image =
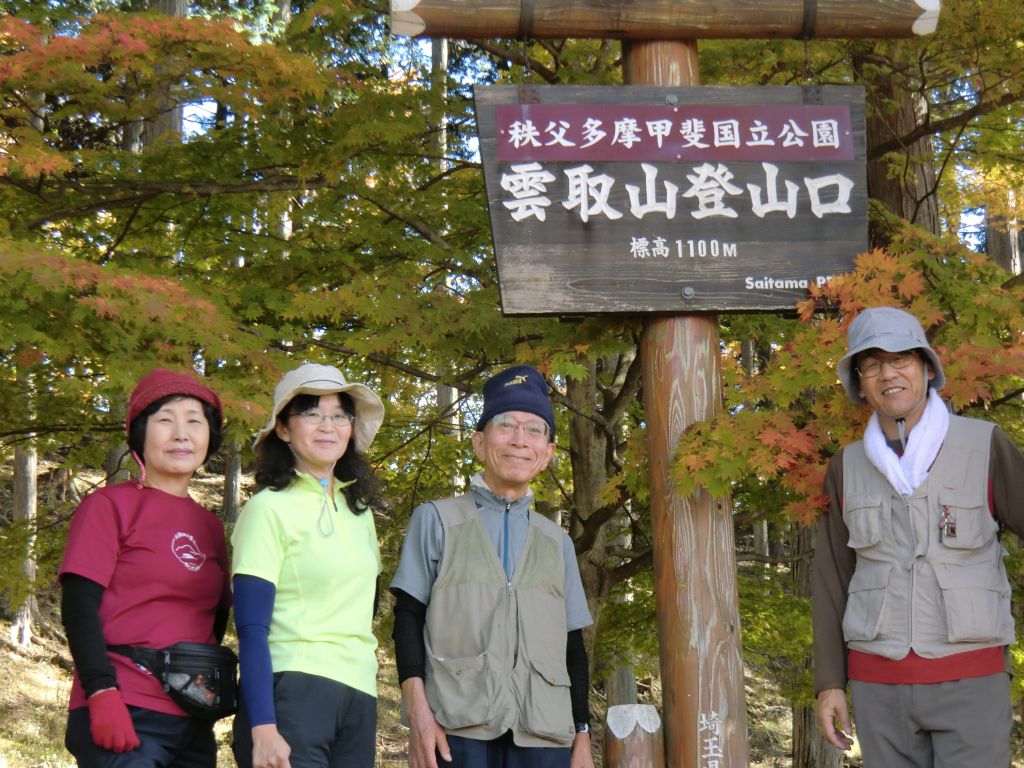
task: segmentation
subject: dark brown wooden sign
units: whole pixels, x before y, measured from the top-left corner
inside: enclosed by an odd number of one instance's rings
[[[511,314],[559,314],[773,310],[792,308],[811,286],[852,268],[855,256],[867,248],[867,228],[863,90],[858,87],[817,87],[809,88],[488,86],[475,88],[477,119],[504,312]]]

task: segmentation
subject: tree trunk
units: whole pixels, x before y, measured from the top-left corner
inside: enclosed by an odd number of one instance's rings
[[[113,485],[130,479],[130,470],[125,464],[124,459],[128,449],[127,443],[123,440],[118,440],[116,444],[110,447],[107,452],[104,467],[106,478],[105,485]]]
[[[816,721],[814,708],[807,706],[793,707],[793,727],[792,741],[793,757],[792,768],[843,768],[844,762],[843,753],[828,743],[822,735]]]
[[[636,704],[638,695],[636,678],[631,667],[624,663],[615,667],[605,680],[605,692],[608,707],[623,705],[627,706]]]
[[[15,448],[14,487],[14,523],[24,525],[31,531],[35,524],[37,505],[37,459],[35,447],[31,443]],[[34,589],[36,573],[36,564],[34,556],[34,533],[27,538],[27,548],[24,554],[22,569],[29,586],[29,595],[16,612],[11,627],[11,637],[13,642],[24,647],[30,645],[33,635],[33,618],[38,612]]]
[[[1004,269],[1012,275],[1020,274],[1022,270],[1021,247],[1021,232],[1018,219],[998,214],[986,214],[986,252],[990,260]],[[1013,194],[1010,193],[1012,203]]]
[[[753,521],[752,525],[753,543],[753,551],[766,559],[769,555],[769,524],[767,518],[761,518]],[[745,373],[748,378],[754,375],[756,367],[756,346],[753,338],[746,338],[741,345],[741,364]]]
[[[104,464],[104,469],[106,478],[105,485],[112,485],[129,480],[134,459],[125,460],[129,449],[123,433],[111,438],[112,442],[108,447]],[[111,408],[110,417],[118,423],[123,424],[127,414],[127,402],[118,404]]]
[[[149,0],[149,8],[154,11],[168,15],[183,18],[187,17],[188,8],[188,4],[187,0]]]
[[[161,94],[158,101],[159,105],[159,113],[154,120],[146,122],[142,130],[142,142],[143,146],[149,146],[161,138],[170,138],[177,141],[183,132],[184,116],[184,107],[172,98],[168,90]],[[186,18],[188,14],[188,0],[150,0],[149,5],[150,10],[178,18]]]
[[[431,41],[431,96],[434,102],[434,108],[438,110],[438,123],[430,127],[434,132],[434,149],[436,153],[438,170],[444,172],[447,168],[446,154],[447,150],[447,118],[448,112],[445,108],[448,94],[447,81],[449,51],[447,38],[436,38]]]
[[[431,77],[430,84],[432,107],[437,113],[437,123],[430,126],[432,133],[432,151],[436,158],[434,164],[440,174],[447,170],[447,111],[445,107],[447,99],[448,51],[448,39],[440,38],[431,40]],[[455,389],[445,383],[438,383],[436,389],[438,419],[442,419],[442,431],[447,434],[454,434],[457,430],[459,422],[454,411],[455,399]]]
[[[610,672],[604,680],[604,689],[608,708],[615,706],[627,706],[637,704],[638,694],[636,678],[629,659],[619,658]],[[632,541],[628,531],[624,531],[613,540],[612,544],[626,550],[631,549]],[[628,596],[617,594],[612,596],[613,602],[617,604],[622,603]]]
[[[579,360],[587,369],[587,373],[582,379],[568,379],[565,391],[571,406],[568,441],[572,472],[574,513],[580,525],[585,521],[601,506],[600,494],[608,479],[608,470],[605,462],[608,448],[607,437],[596,423],[585,415],[597,413],[597,366],[595,360]],[[601,607],[606,600],[611,586],[604,576],[604,554],[606,541],[602,530],[597,534],[586,552],[578,552],[578,559],[581,577],[595,626],[599,623]],[[578,531],[569,530],[575,540]]]
[[[754,553],[766,559],[770,556],[769,547],[770,542],[769,531],[769,524],[767,518],[756,519],[752,524],[753,532],[753,549]]]
[[[142,152],[143,142],[142,138],[143,130],[143,122],[139,119],[125,124],[122,130],[121,141],[121,149],[127,152],[136,153]]]
[[[234,439],[227,441],[226,452],[223,503],[223,514],[226,521],[233,522],[237,520],[241,504],[241,486],[242,472],[241,449],[239,442]]]
[[[920,125],[924,117],[925,104],[920,95],[901,90],[889,80],[875,79],[867,84],[866,132],[869,158],[867,169],[868,191],[870,198],[885,205],[892,213],[938,235],[940,227],[936,194],[937,183],[930,137],[925,137],[903,146],[901,151],[870,159],[870,147],[908,135]],[[872,231],[872,245],[883,246],[889,241],[886,234]],[[867,68],[863,61],[855,58],[854,68],[862,74]]]
[[[838,750],[826,741],[817,725],[814,706],[796,705],[792,707],[792,748],[793,768],[843,768],[843,753]],[[811,589],[812,561],[798,557],[813,550],[814,538],[814,527],[800,525],[797,534],[797,558],[793,570],[794,590],[799,597],[810,597]],[[805,666],[810,667],[809,659]]]

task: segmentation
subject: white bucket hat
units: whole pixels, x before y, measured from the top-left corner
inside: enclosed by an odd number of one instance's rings
[[[253,444],[254,448],[274,430],[277,417],[288,403],[295,397],[302,394],[317,395],[348,393],[355,403],[356,417],[353,427],[353,438],[356,451],[365,453],[383,421],[384,407],[380,398],[368,387],[362,383],[347,382],[343,374],[336,367],[312,363],[305,363],[285,374],[275,388],[273,406],[268,422],[258,434]]]
[[[852,322],[848,330],[848,351],[837,365],[838,376],[850,398],[857,403],[867,402],[859,393],[859,377],[854,370],[854,359],[858,353],[871,349],[879,349],[889,352],[900,352],[915,349],[925,355],[935,374],[929,385],[938,391],[942,389],[945,379],[942,367],[937,355],[930,345],[919,322],[913,315],[894,307],[878,307],[863,310]]]

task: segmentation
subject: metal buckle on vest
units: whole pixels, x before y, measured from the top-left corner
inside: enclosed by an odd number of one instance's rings
[[[941,543],[945,537],[952,538],[956,538],[956,521],[955,514],[952,513],[948,505],[944,505],[942,513],[939,522],[939,542]]]

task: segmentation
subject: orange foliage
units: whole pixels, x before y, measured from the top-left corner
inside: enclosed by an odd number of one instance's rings
[[[813,522],[827,502],[821,491],[827,459],[841,446],[860,439],[871,412],[868,407],[851,402],[839,384],[834,368],[846,350],[846,333],[850,323],[864,307],[895,306],[907,309],[921,321],[942,361],[947,380],[942,394],[957,411],[996,402],[1007,393],[1021,391],[1024,368],[1024,287],[1005,288],[1005,275],[982,256],[968,252],[955,241],[934,238],[906,225],[888,251],[874,250],[857,257],[855,271],[809,289],[809,298],[797,304],[798,323],[780,322],[780,338],[770,340],[773,350],[768,366],[751,377],[736,376],[725,412],[708,424],[696,425],[680,441],[675,477],[683,491],[701,484],[714,494],[727,494],[741,480],[747,488],[775,482],[788,494],[782,512],[805,525]],[[726,354],[736,354],[737,345],[726,345]]]

